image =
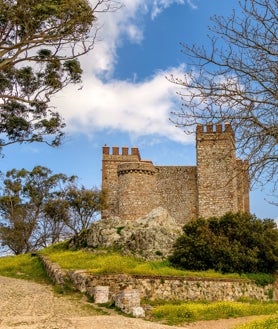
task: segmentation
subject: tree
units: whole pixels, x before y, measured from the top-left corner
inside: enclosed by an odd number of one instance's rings
[[[98,219],[99,212],[105,207],[106,196],[104,192],[96,188],[87,189],[83,186],[79,187],[74,184],[69,184],[59,198],[55,198],[51,199],[45,204],[44,209],[45,216],[51,219],[53,223],[59,223],[65,225],[70,233],[76,235],[80,233],[81,231],[89,228],[92,222]]]
[[[72,182],[76,178],[73,176],[69,177],[63,174],[53,174],[50,169],[40,166],[36,166],[30,172],[24,169],[18,170],[14,169],[6,173],[6,176],[3,182],[3,189],[0,198],[0,241],[3,246],[7,246],[16,254],[25,253],[45,246],[50,242],[56,242],[61,233],[53,230],[49,230],[49,221],[47,222],[43,215],[43,208],[45,203],[55,197],[59,197],[60,192],[65,184]],[[57,222],[55,227],[57,229]]]
[[[230,122],[234,128],[239,151],[243,157],[249,159],[251,178],[263,184],[271,181],[277,184],[277,174],[278,154],[277,149],[278,133],[278,5],[277,0],[241,0],[239,4],[240,12],[234,11],[229,18],[216,16],[212,18],[212,25],[209,29],[210,33],[209,40],[210,47],[204,46],[182,44],[182,49],[187,59],[188,71],[183,78],[170,77],[170,81],[182,87],[179,93],[183,102],[181,110],[173,113],[172,120],[176,125],[183,128],[190,133],[195,125],[209,122],[220,123]]]
[[[95,0],[93,8],[88,0],[0,0],[0,131],[1,135],[0,148],[12,143],[35,142],[45,142],[53,146],[59,145],[63,134],[62,130],[64,123],[58,112],[52,109],[49,104],[51,96],[55,94],[70,83],[77,83],[81,81],[82,70],[78,58],[93,48],[98,27],[95,13],[117,9],[110,0]]]
[[[106,194],[102,191],[96,188],[88,189],[82,186],[80,189],[73,185],[67,189],[65,198],[68,204],[69,213],[68,218],[66,225],[76,234],[80,233],[81,231],[89,228],[92,222],[96,220],[101,210],[105,208],[106,202]]]
[[[14,169],[7,172],[3,181],[2,193],[0,193],[0,241],[2,245],[7,247],[15,254],[25,253],[42,248],[70,237],[89,227],[92,221],[96,220],[100,211],[105,205],[105,193],[96,188],[88,189],[82,186],[79,188],[76,184],[77,176],[67,176],[61,173],[57,174],[53,174],[51,170],[45,167],[37,166],[30,171],[24,169],[18,170]]]
[[[236,214],[228,213],[219,218],[200,219],[191,221],[185,225],[183,229],[184,233],[176,242],[173,253],[169,258],[171,263],[176,266],[191,270],[205,270],[212,269],[223,272],[238,273],[274,273],[278,268],[278,233],[276,224],[272,219],[259,220],[254,215],[239,213]]]

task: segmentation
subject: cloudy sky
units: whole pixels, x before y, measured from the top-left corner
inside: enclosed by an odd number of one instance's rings
[[[46,166],[56,172],[61,172],[70,175],[74,174],[80,177],[80,183],[88,187],[101,185],[101,154],[103,145],[114,146],[135,146],[139,147],[142,158],[151,160],[158,165],[195,165],[195,149],[194,136],[187,136],[181,129],[174,126],[169,120],[170,112],[181,107],[181,102],[177,94],[179,88],[171,83],[165,78],[171,74],[182,77],[186,70],[186,66],[179,42],[205,44],[211,15],[228,15],[237,5],[237,0],[222,1],[214,0],[121,0],[122,7],[116,12],[98,14],[98,22],[100,29],[94,50],[82,58],[84,72],[82,86],[70,86],[55,97],[53,103],[65,119],[67,125],[64,143],[58,150],[39,144],[33,144],[22,146],[10,146],[4,150],[5,156],[1,161],[3,172],[12,168],[22,168],[31,169],[36,165]],[[251,211],[261,218],[267,217],[278,218],[277,208],[266,202],[270,190],[261,191],[256,188],[251,194]]]

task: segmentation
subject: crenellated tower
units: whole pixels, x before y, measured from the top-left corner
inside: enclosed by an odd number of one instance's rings
[[[247,170],[248,164],[236,159],[236,153],[234,133],[230,124],[215,124],[208,124],[206,125],[198,125],[196,132],[197,162],[197,177],[198,199],[198,216],[201,217],[221,216],[227,212],[249,211],[249,187]]]
[[[141,159],[140,154],[138,148],[132,148],[130,154],[128,147],[122,147],[121,154],[119,147],[112,147],[112,154],[109,147],[105,145],[103,148],[102,167],[102,188],[107,194],[107,208],[102,211],[102,219],[112,215],[119,216],[119,199],[118,195],[119,187],[118,172],[118,168],[119,164],[129,162],[135,162],[139,163]]]
[[[131,150],[127,147],[122,147],[121,153],[119,147],[112,147],[112,153],[110,153],[110,149],[107,145],[103,147],[102,178],[102,188],[107,194],[107,208],[102,213],[102,218],[112,215],[118,216],[126,220],[134,219],[144,215],[158,206],[156,187],[156,180],[155,176],[156,170],[151,161],[142,161],[140,155],[138,148],[133,147]]]

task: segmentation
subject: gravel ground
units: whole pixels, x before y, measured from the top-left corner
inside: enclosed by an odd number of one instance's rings
[[[212,321],[202,321],[180,327],[171,326],[150,322],[140,319],[131,318],[115,314],[105,315],[101,315],[90,305],[84,301],[67,296],[60,296],[54,293],[51,287],[24,280],[13,279],[0,276],[0,329],[14,328],[21,329],[120,329],[179,329],[183,328],[190,329],[231,329],[236,325],[250,320],[250,318],[243,318]]]

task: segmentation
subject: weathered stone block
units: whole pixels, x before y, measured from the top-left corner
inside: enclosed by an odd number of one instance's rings
[[[133,314],[133,309],[136,308],[140,307],[140,295],[138,290],[136,289],[125,289],[115,295],[115,306],[117,307],[125,313],[129,314]]]
[[[93,290],[94,302],[98,304],[107,303],[109,300],[109,286],[95,286]]]
[[[145,312],[143,308],[141,307],[133,307],[132,310],[132,315],[135,317],[145,317]]]

